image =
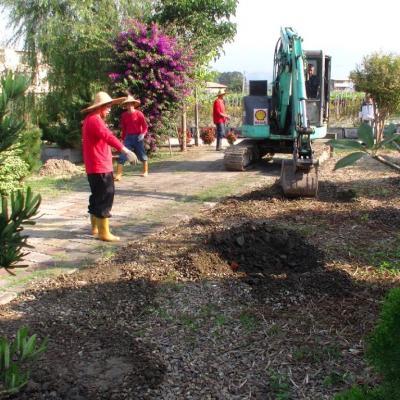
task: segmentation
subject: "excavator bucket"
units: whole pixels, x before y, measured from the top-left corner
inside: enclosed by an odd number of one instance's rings
[[[296,170],[293,160],[283,160],[282,164],[280,180],[280,184],[286,197],[314,197],[317,195],[318,187],[318,166],[316,165],[307,170]]]

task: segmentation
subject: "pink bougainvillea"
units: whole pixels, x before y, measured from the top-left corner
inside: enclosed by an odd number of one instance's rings
[[[189,75],[193,67],[190,51],[177,43],[176,39],[163,33],[157,24],[146,25],[136,20],[131,20],[126,31],[120,33],[114,42],[115,56],[114,66],[109,75],[115,93],[124,95],[128,91],[141,100],[141,108],[149,123],[150,130],[155,131],[164,117],[178,108],[182,99],[190,93],[189,87],[191,80]]]

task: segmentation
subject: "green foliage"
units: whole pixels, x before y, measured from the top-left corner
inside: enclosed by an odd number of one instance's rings
[[[193,50],[195,58],[199,66],[207,64],[209,60],[210,54],[217,56],[221,53],[224,43],[233,41],[236,31],[236,24],[230,21],[231,16],[235,16],[238,0],[205,0],[201,1],[185,0],[156,0],[154,3],[155,15],[151,18],[161,25],[169,28],[174,35],[181,39],[184,44]]]
[[[1,86],[0,103],[0,194],[4,195],[15,189],[23,178],[27,175],[29,171],[28,166],[21,157],[21,153],[28,153],[21,145],[11,148],[19,140],[22,130],[25,126],[25,122],[21,119],[20,115],[16,115],[15,106],[24,98],[24,94],[29,85],[29,81],[24,75],[15,75],[11,73],[7,73],[0,81]]]
[[[355,70],[351,72],[350,77],[355,83],[356,90],[371,94],[378,107],[381,117],[387,118],[389,115],[400,111],[400,55],[374,53],[364,57],[361,66],[357,66]]]
[[[50,87],[50,93],[47,99],[41,126],[47,138],[63,147],[79,147],[80,127],[81,116],[76,106],[82,105],[81,109],[90,102],[94,92],[106,89],[108,82],[107,73],[112,57],[112,40],[122,28],[125,19],[136,15],[142,18],[150,12],[151,0],[138,1],[122,0],[117,2],[103,0],[73,1],[11,0],[1,0],[0,4],[8,11],[11,18],[11,24],[15,29],[15,40],[23,39],[25,48],[29,55],[29,64],[34,70],[39,62],[48,65],[48,79]]]
[[[19,151],[10,151],[1,153],[2,162],[0,165],[0,195],[6,195],[10,193],[21,185],[22,179],[26,177],[29,173],[29,165],[18,154],[22,153]]]
[[[38,358],[47,348],[47,338],[42,341],[42,343],[38,344],[36,334],[29,336],[28,330],[26,327],[22,327],[17,331],[16,338],[11,343],[4,337],[0,337],[0,383],[2,387],[0,394],[16,394],[21,388],[27,384],[29,377],[31,365],[30,364]]]
[[[39,195],[33,196],[31,189],[28,187],[25,193],[20,190],[11,192],[11,200],[9,208],[7,193],[16,188],[15,183],[20,181],[22,177],[28,173],[28,165],[20,158],[16,154],[20,149],[5,152],[5,150],[10,148],[18,139],[25,124],[11,112],[12,103],[23,97],[28,85],[28,80],[21,76],[14,76],[10,74],[1,80],[2,93],[0,99],[0,190],[1,194],[0,209],[0,267],[8,268],[12,266],[23,257],[22,247],[27,247],[27,236],[21,236],[22,224],[34,224],[34,221],[29,221],[37,212],[41,199]]]
[[[394,288],[389,293],[385,300],[377,325],[371,334],[367,339],[367,358],[369,362],[382,377],[382,384],[370,390],[362,387],[355,387],[346,392],[336,396],[334,400],[375,400],[400,399],[400,288]]]
[[[367,357],[369,361],[384,378],[388,382],[397,385],[400,391],[400,288],[395,288],[389,292],[382,309],[378,323],[368,340]]]
[[[11,147],[15,143],[18,138],[18,134],[24,127],[24,121],[19,118],[14,118],[12,111],[13,104],[19,100],[23,96],[29,85],[29,81],[24,75],[16,75],[9,73],[0,79],[0,86],[1,84],[0,93],[0,153]]]
[[[7,268],[13,267],[25,255],[21,250],[25,247],[30,247],[27,243],[27,235],[22,235],[23,225],[33,225],[36,223],[30,219],[36,215],[41,201],[41,195],[34,196],[29,186],[26,191],[18,190],[11,193],[10,200],[7,196],[2,196],[0,202],[0,247],[2,250],[0,254],[0,267]]]
[[[218,82],[227,86],[229,92],[240,93],[242,93],[243,82],[243,78],[244,78],[242,73],[237,71],[233,71],[235,72],[223,72],[219,75],[218,80]]]
[[[20,136],[20,147],[22,151],[20,155],[22,159],[29,167],[29,171],[35,170],[40,166],[41,144],[41,140],[42,132],[40,128],[35,126],[29,125],[22,132]],[[0,175],[1,178],[1,172]]]
[[[391,147],[391,145],[396,144],[400,145],[400,135],[396,133],[396,129],[394,125],[391,125],[384,130],[384,139],[381,141],[375,141],[372,127],[367,124],[362,124],[358,129],[357,133],[360,140],[359,141],[344,139],[339,139],[331,140],[327,143],[335,148],[341,150],[351,150],[349,151],[359,150],[349,154],[338,161],[335,165],[335,170],[353,165],[357,161],[365,155],[368,155],[375,158],[380,150]]]
[[[359,387],[355,386],[348,390],[335,396],[333,400],[387,400],[393,397],[384,397],[384,393],[379,389],[371,389],[363,387]]]

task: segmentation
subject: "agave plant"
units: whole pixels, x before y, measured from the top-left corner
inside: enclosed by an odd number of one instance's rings
[[[27,242],[28,236],[21,234],[24,225],[28,224],[32,225],[36,222],[30,219],[36,215],[41,201],[40,195],[33,195],[30,187],[28,187],[25,192],[18,190],[11,193],[10,199],[6,196],[1,196],[0,201],[0,247],[2,250],[0,254],[0,266],[7,268],[13,267],[18,262],[22,259],[25,254],[22,250],[25,247],[31,247]]]
[[[16,394],[21,388],[27,384],[29,377],[29,364],[33,361],[47,349],[47,338],[43,340],[39,346],[37,342],[37,334],[30,336],[26,327],[23,327],[18,330],[14,341],[10,343],[6,338],[2,337],[0,339],[0,388],[0,394]]]
[[[396,131],[396,127],[392,124],[387,127],[384,131],[384,140],[377,142],[375,141],[372,127],[366,124],[362,124],[357,131],[359,140],[345,139],[340,139],[330,140],[328,143],[334,148],[342,150],[352,150],[354,151],[342,158],[336,163],[334,168],[335,170],[353,165],[361,158],[366,155],[370,156],[375,159],[386,164],[396,167],[396,165],[389,163],[378,154],[378,152],[386,148],[391,148],[392,146],[400,150],[400,135]],[[400,166],[398,166],[399,172],[400,170]]]
[[[25,191],[19,190],[13,192],[8,197],[4,192],[0,197],[0,266],[7,269],[14,266],[25,255],[22,251],[22,247],[29,247],[27,243],[27,236],[23,236],[21,233],[24,224],[34,224],[34,221],[30,220],[37,212],[41,201],[40,195],[33,195],[31,189],[27,188]],[[13,110],[15,102],[22,98],[29,85],[29,80],[22,75],[15,75],[9,73],[4,77],[0,81],[1,88],[0,92],[0,164],[4,162],[1,153],[13,146],[18,140],[18,136],[25,125],[23,120],[20,116],[16,116]]]

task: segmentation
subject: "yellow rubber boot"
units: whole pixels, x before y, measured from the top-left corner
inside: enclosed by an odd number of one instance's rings
[[[143,171],[142,176],[144,177],[148,176],[148,161],[146,160],[147,161],[143,161]]]
[[[118,241],[120,240],[120,238],[116,236],[112,235],[109,229],[109,218],[96,218],[97,222],[98,230],[98,236],[100,240],[111,242]]]
[[[114,177],[114,181],[120,181],[122,179],[123,169],[123,165],[118,163],[117,166],[116,175]]]
[[[92,235],[96,235],[98,234],[98,230],[96,217],[92,214],[90,214],[91,227],[91,231]]]

